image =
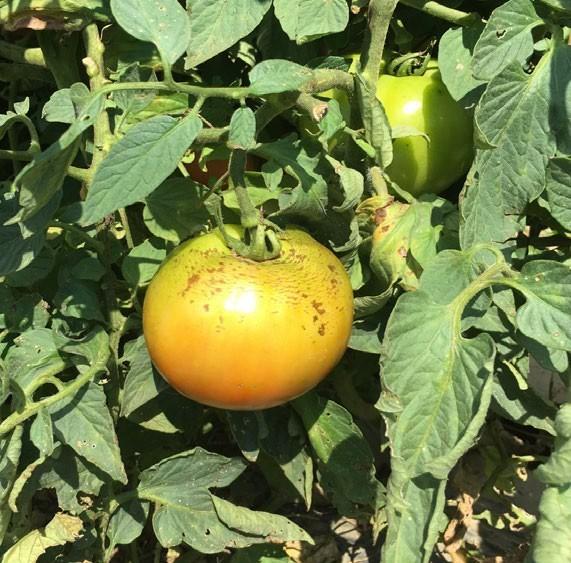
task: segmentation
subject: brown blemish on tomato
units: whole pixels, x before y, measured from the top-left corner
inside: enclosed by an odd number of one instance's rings
[[[400,247],[398,250],[398,254],[402,257],[406,257],[408,253],[408,250],[404,247]]]
[[[329,266],[328,264],[328,269],[332,272],[334,272],[336,269],[334,265],[330,264]]]
[[[208,312],[209,310],[209,304],[204,304],[203,307],[204,311]]]
[[[325,309],[323,308],[323,304],[320,302],[315,301],[317,300],[313,300],[311,304],[312,304],[313,307],[319,315],[323,315],[325,313]]]
[[[313,322],[317,322],[319,319],[320,318],[316,315],[314,315],[313,318]]]
[[[318,331],[319,335],[324,336],[325,334],[325,325],[323,324],[322,323],[319,327]]]
[[[190,290],[193,285],[199,281],[200,277],[198,274],[195,274],[189,277],[188,276],[186,288],[182,291],[181,295],[183,296]]]

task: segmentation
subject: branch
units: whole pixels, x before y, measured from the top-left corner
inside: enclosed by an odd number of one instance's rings
[[[375,93],[382,62],[382,57],[387,34],[392,16],[397,4],[397,0],[371,0],[368,11],[368,28],[361,55],[361,72],[367,83],[370,92]]]
[[[459,26],[469,26],[481,20],[481,18],[479,14],[475,12],[466,12],[451,8],[448,7],[432,0],[401,0],[402,4],[406,5],[415,9],[419,10],[432,16],[449,22]]]
[[[83,59],[90,81],[90,88],[93,94],[99,91],[105,87],[106,81],[104,72],[105,68],[103,56],[104,52],[104,46],[100,38],[97,24],[91,23],[84,30],[83,34],[87,53],[87,57]],[[96,170],[99,164],[105,157],[108,152],[112,135],[110,127],[109,116],[104,108],[94,125],[94,148],[93,157],[90,169]]]
[[[41,408],[47,408],[68,396],[74,394],[82,387],[92,380],[96,374],[105,370],[108,354],[108,352],[104,357],[94,364],[70,383],[66,384],[64,388],[56,393],[29,405],[22,412],[14,412],[3,421],[0,425],[0,436],[7,434],[16,427],[36,414]]]

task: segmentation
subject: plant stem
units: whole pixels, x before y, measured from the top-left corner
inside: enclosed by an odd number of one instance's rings
[[[98,94],[106,94],[117,91],[130,90],[150,90],[185,93],[193,96],[207,98],[217,97],[238,100],[250,97],[260,98],[258,94],[252,93],[249,87],[206,87],[177,82],[158,81],[160,82],[131,82],[107,84],[98,90]],[[340,70],[319,69],[314,71],[313,78],[303,85],[301,92],[312,94],[328,90],[332,88],[340,88],[352,92],[352,76]]]
[[[8,160],[21,161],[31,161],[33,158],[33,154],[28,151],[8,150],[0,150],[0,159],[4,160],[4,159]]]
[[[361,55],[361,72],[367,83],[370,92],[375,93],[382,62],[382,57],[387,34],[392,16],[397,4],[397,0],[371,0],[368,10],[368,28]]]
[[[259,214],[251,201],[246,189],[244,179],[244,174],[246,159],[246,152],[242,150],[234,150],[230,158],[229,170],[230,172],[230,186],[234,188],[240,209],[241,221],[242,225],[247,229],[256,227],[259,223]]]
[[[449,22],[459,26],[469,26],[481,20],[481,18],[479,14],[475,12],[466,12],[448,7],[432,0],[400,0],[403,4],[421,11],[430,15]]]
[[[98,26],[94,23],[90,23],[84,30],[83,34],[87,53],[87,57],[84,61],[90,80],[90,86],[92,93],[99,92],[105,89],[106,80],[104,73],[105,69],[103,56],[105,48],[100,38]],[[109,117],[105,109],[99,115],[94,125],[94,151],[90,169],[95,171],[99,164],[105,157],[109,149],[111,143],[112,135],[110,127]]]
[[[83,242],[94,250],[100,255],[104,252],[104,245],[100,242],[90,236],[78,227],[74,225],[57,221],[53,221],[48,223],[48,227],[59,228],[63,230],[71,233]]]
[[[63,389],[57,393],[41,400],[30,404],[21,412],[14,412],[3,421],[0,425],[0,436],[5,435],[16,427],[36,414],[42,408],[46,408],[77,392],[82,387],[86,384],[98,373],[104,371],[107,362],[108,352],[104,357],[100,359],[89,368],[70,383],[65,385]]]
[[[25,48],[15,44],[6,41],[0,40],[0,55],[9,60],[18,63],[29,64],[42,67],[47,68],[46,62],[41,48]]]
[[[37,153],[30,150],[23,151],[11,150],[0,150],[0,160],[12,160],[26,162],[32,161]],[[67,175],[77,180],[86,182],[90,180],[92,175],[88,169],[78,168],[80,167],[68,166]]]
[[[125,231],[126,239],[128,248],[133,249],[135,245],[134,244],[131,231],[127,214],[125,208],[119,208],[119,214],[122,225]]]

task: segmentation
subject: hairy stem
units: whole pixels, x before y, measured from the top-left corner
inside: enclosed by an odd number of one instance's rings
[[[421,11],[430,15],[449,22],[459,26],[469,26],[481,20],[480,14],[473,12],[466,12],[448,7],[432,0],[400,0],[403,4]]]
[[[40,409],[48,407],[75,393],[82,387],[92,380],[96,374],[105,370],[108,355],[106,355],[81,374],[74,380],[65,386],[62,390],[39,401],[33,402],[27,406],[23,411],[13,413],[4,420],[0,425],[0,436],[7,434],[16,427],[36,414]]]
[[[92,92],[98,92],[104,89],[106,82],[104,71],[105,69],[103,56],[104,52],[104,46],[101,40],[98,27],[95,23],[91,23],[84,30],[83,35],[87,53],[87,57],[83,60],[89,76],[90,84],[90,88]],[[108,113],[104,109],[98,117],[94,125],[94,149],[93,158],[91,164],[91,170],[96,170],[101,161],[104,159],[110,147],[112,136]]]
[[[387,34],[392,16],[397,4],[397,0],[371,0],[368,10],[368,28],[361,55],[361,71],[367,83],[370,92],[376,92],[377,83],[380,72],[383,52]]]

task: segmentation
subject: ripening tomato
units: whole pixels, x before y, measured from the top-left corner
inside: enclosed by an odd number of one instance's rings
[[[420,76],[394,76],[381,73],[377,85],[377,97],[383,104],[391,127],[396,131],[398,127],[412,128],[428,137],[418,135],[398,138],[393,141],[393,160],[386,173],[402,188],[417,197],[425,193],[441,193],[467,172],[474,156],[472,115],[451,97],[442,80],[437,62],[431,59],[424,74]],[[349,99],[343,91],[331,90],[319,95],[336,99],[346,120],[349,113]],[[302,129],[313,130],[316,126],[305,120],[300,123]],[[352,55],[353,63],[349,71],[355,70],[357,55]]]
[[[229,159],[211,159],[206,161],[204,166],[205,170],[202,169],[198,161],[200,156],[197,152],[195,160],[185,166],[191,178],[197,182],[208,186],[210,181],[214,182],[223,176],[228,171]],[[259,169],[257,159],[250,155],[247,155],[246,162],[246,171],[253,171]]]
[[[144,335],[151,359],[162,376],[180,393],[201,403],[230,410],[253,410],[276,406],[300,395],[312,388],[328,374],[344,353],[351,330],[353,313],[351,284],[343,267],[335,255],[302,230],[288,227],[283,234],[281,255],[272,261],[254,262],[235,255],[226,245],[220,232],[216,230],[188,241],[175,250],[161,266],[150,285],[145,298],[143,314]],[[239,237],[240,229],[235,226],[227,226],[230,233]]]

